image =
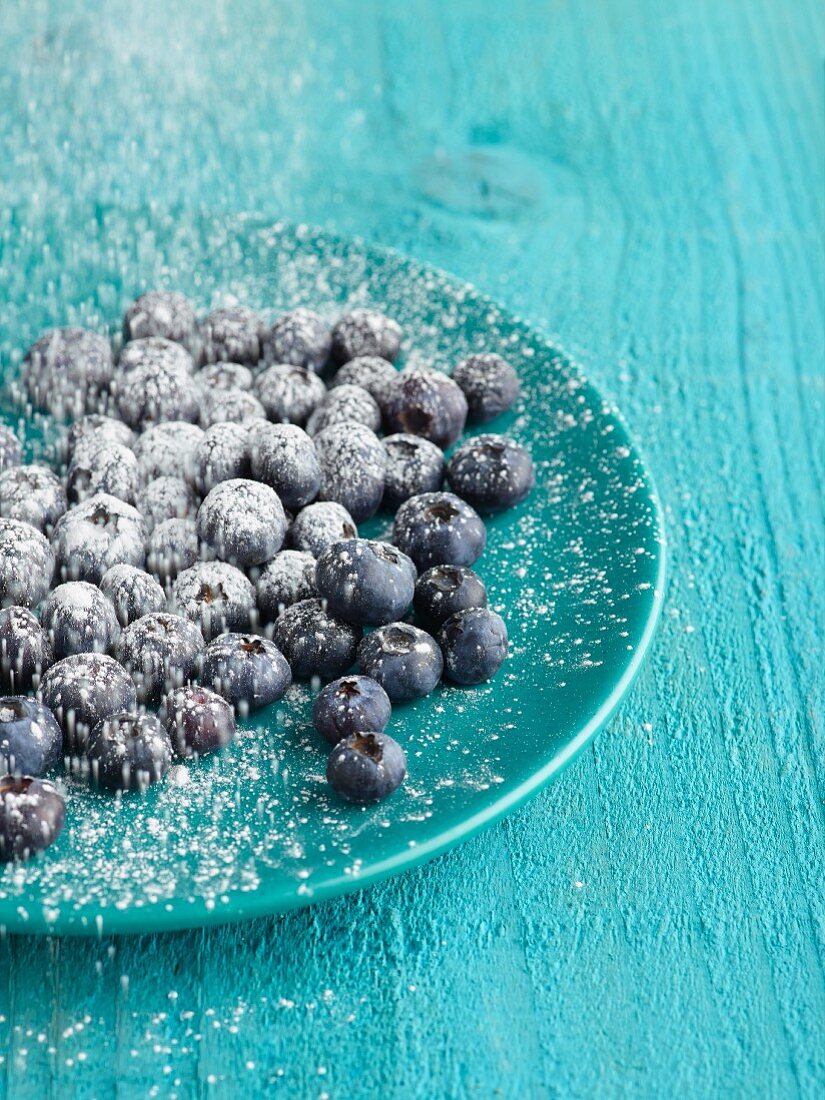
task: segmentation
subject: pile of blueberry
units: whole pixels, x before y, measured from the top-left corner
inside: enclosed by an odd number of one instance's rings
[[[23,858],[50,845],[62,828],[66,808],[59,787],[42,777],[62,761],[71,773],[112,791],[142,790],[163,778],[173,759],[193,759],[223,747],[234,737],[236,717],[280,699],[294,678],[327,683],[314,702],[313,723],[330,747],[327,780],[340,797],[357,803],[381,799],[398,787],[407,772],[404,750],[386,732],[392,704],[431,693],[441,679],[468,686],[493,677],[508,653],[507,630],[472,567],[486,547],[485,515],[522,501],[534,484],[533,464],[524,447],[498,434],[479,434],[453,449],[468,422],[486,423],[514,405],[520,386],[512,366],[495,353],[470,356],[451,375],[419,367],[396,368],[403,335],[394,320],[374,310],[354,309],[330,328],[315,312],[299,307],[268,326],[250,308],[218,308],[201,321],[183,295],[150,291],[127,308],[119,355],[105,337],[76,327],[51,330],[35,343],[25,358],[21,384],[27,412],[40,409],[65,427],[53,466],[23,464],[21,443],[9,428],[0,428],[0,685],[0,817],[0,859]],[[382,508],[394,513],[391,542],[359,538],[357,526]]]

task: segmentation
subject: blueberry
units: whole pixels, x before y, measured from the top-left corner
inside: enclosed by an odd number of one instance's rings
[[[48,535],[67,508],[66,492],[61,482],[51,470],[40,464],[7,468],[0,475],[0,516],[28,523],[42,533]]]
[[[324,551],[317,561],[316,584],[320,596],[326,600],[328,608],[335,614],[357,625],[380,625],[395,621],[406,613],[412,602],[416,577],[415,565],[407,556],[391,545],[375,540],[351,539],[338,543]]]
[[[268,486],[246,479],[233,479],[219,484],[209,492],[200,507],[197,517],[198,536],[218,558],[244,568],[266,562],[274,556],[282,546],[287,528],[287,522],[281,502],[274,490]]]
[[[306,308],[298,308],[279,317],[262,338],[263,357],[267,364],[291,364],[320,373],[329,358],[331,343],[331,335],[328,326],[319,315]]]
[[[161,337],[149,337],[134,340],[123,347],[120,354],[114,380],[119,383],[136,369],[140,368],[148,372],[169,369],[190,376],[195,370],[194,358],[184,347],[177,343]]]
[[[445,466],[443,452],[435,444],[421,437],[404,433],[387,436],[383,441],[387,457],[384,494],[382,506],[394,512],[405,500],[422,493],[441,490],[444,478]]]
[[[381,442],[371,430],[362,424],[346,421],[322,430],[314,439],[321,472],[319,499],[333,501],[343,505],[358,524],[376,512],[383,497],[386,462],[386,453]]]
[[[73,459],[69,466],[67,474],[66,493],[69,503],[76,504],[100,493],[109,494],[129,504],[134,504],[140,483],[138,460],[132,450],[119,444],[102,442],[97,448],[87,450],[83,460]]]
[[[313,501],[317,495],[320,483],[320,469],[314,445],[305,431],[298,426],[287,424],[274,424],[255,432],[254,443],[250,448],[251,469],[253,477],[273,488],[287,509],[297,511]]]
[[[304,368],[277,363],[259,374],[255,382],[255,391],[270,420],[277,423],[291,423],[301,426],[305,425],[310,415],[323,401],[327,392],[323,381],[315,374]]]
[[[253,393],[242,389],[216,389],[203,393],[201,400],[200,423],[201,427],[206,429],[220,423],[231,423],[246,424],[256,421],[266,421],[266,415],[263,405]]]
[[[192,354],[198,349],[198,322],[194,307],[185,296],[179,293],[166,291],[150,291],[143,294],[130,304],[125,313],[123,323],[123,338],[126,342],[151,337],[161,337],[183,346]]]
[[[348,511],[341,505],[331,501],[313,503],[304,508],[295,518],[289,530],[290,543],[297,550],[310,553],[317,558],[328,547],[344,539],[357,537],[358,533],[355,523]]]
[[[487,595],[485,586],[477,574],[467,567],[450,565],[440,565],[431,568],[421,575],[416,583],[414,601],[415,614],[426,628],[435,630],[454,613],[476,607],[487,607]]]
[[[249,473],[248,432],[244,426],[234,423],[216,424],[207,430],[194,451],[187,474],[192,485],[198,494],[205,496],[217,485],[225,481],[247,477]]]
[[[452,445],[464,430],[467,413],[467,402],[459,385],[446,375],[428,368],[409,368],[398,375],[389,396],[386,411],[386,424],[390,433],[407,433],[424,437],[443,449]]]
[[[54,661],[53,651],[48,635],[32,612],[23,607],[12,606],[0,610],[0,686],[14,693],[26,692],[37,687],[42,676]]]
[[[313,436],[333,425],[349,422],[361,423],[375,433],[381,429],[381,412],[376,402],[368,391],[359,386],[343,384],[329,391],[324,401],[312,414],[307,423],[307,433]]]
[[[92,729],[104,718],[118,711],[132,709],[136,704],[135,687],[126,671],[111,657],[101,654],[81,654],[65,658],[53,665],[44,675],[39,686],[38,697],[55,716],[63,732],[64,754],[71,755],[82,751]]]
[[[259,636],[241,633],[226,633],[215,639],[206,647],[201,678],[242,714],[272,704],[281,698],[291,684],[292,678],[290,667],[284,656],[272,642]]]
[[[203,430],[196,425],[185,421],[171,420],[148,428],[140,435],[134,445],[134,450],[137,457],[142,481],[147,483],[161,476],[184,477],[189,469],[196,451],[205,436]]]
[[[145,558],[146,530],[142,518],[135,508],[108,494],[98,494],[72,508],[58,521],[52,538],[61,579],[83,580],[98,584],[104,572],[114,564],[123,563],[142,566]]]
[[[468,406],[468,420],[477,423],[486,423],[510,409],[518,399],[520,388],[519,379],[513,367],[499,355],[486,353],[469,356],[457,364],[451,376],[464,393]]]
[[[247,577],[237,567],[221,562],[202,562],[184,570],[178,576],[172,588],[171,605],[178,613],[198,624],[207,643],[225,631],[241,631],[249,629],[255,606],[255,590]]]
[[[119,375],[113,388],[118,410],[123,421],[136,430],[164,421],[182,421],[193,422],[198,419],[200,403],[200,392],[190,373],[181,367],[144,360],[127,373]],[[130,343],[127,348],[136,346]]]
[[[358,650],[358,662],[362,673],[378,681],[393,701],[402,701],[426,696],[435,688],[441,677],[443,666],[442,654],[434,639],[424,631],[407,623],[397,622],[380,627],[363,639]]]
[[[402,335],[400,327],[394,320],[375,310],[358,308],[342,316],[334,326],[332,334],[332,359],[336,364],[341,365],[357,357],[368,356],[378,356],[394,363],[399,354]]]
[[[28,776],[5,776],[0,781],[0,860],[7,862],[26,859],[51,845],[61,832],[65,818],[65,803],[63,797],[52,782]]]
[[[22,444],[13,430],[4,424],[0,423],[0,472],[12,469],[21,465],[23,458]]]
[[[194,493],[186,481],[179,477],[164,475],[153,479],[137,495],[136,506],[149,530],[168,519],[182,519],[193,518],[197,510],[198,503]]]
[[[101,579],[100,588],[113,604],[118,622],[122,628],[147,614],[163,611],[166,606],[166,595],[157,580],[142,570],[127,564],[117,564],[106,571]]]
[[[273,641],[287,659],[295,679],[308,679],[316,675],[328,680],[337,678],[347,671],[355,661],[361,630],[335,616],[326,609],[321,599],[304,599],[285,609],[275,623]]]
[[[338,679],[325,686],[315,700],[312,713],[313,723],[316,729],[329,744],[336,745],[342,738],[364,731],[382,732],[388,724],[391,714],[391,705],[389,697],[379,683],[369,677],[358,675],[350,675]]]
[[[310,553],[293,550],[283,550],[265,565],[257,582],[257,605],[264,622],[274,622],[285,608],[297,602],[318,595],[315,582],[316,560]]]
[[[0,606],[19,605],[30,607],[36,606],[46,595],[50,587],[55,567],[55,558],[49,543],[41,533],[27,523],[12,519],[0,518]]]
[[[113,443],[132,448],[135,442],[135,434],[129,426],[119,420],[109,416],[97,414],[89,414],[74,422],[70,427],[67,438],[68,460],[81,462],[86,461],[88,456],[103,443]]]
[[[235,716],[231,705],[213,690],[201,686],[185,686],[168,693],[157,716],[169,733],[174,754],[180,759],[196,759],[224,747],[232,741],[236,732]]]
[[[200,664],[204,647],[203,637],[198,626],[181,616],[162,612],[146,615],[136,620],[123,630],[118,649],[119,660],[132,677],[140,702],[157,703],[163,694],[194,679]]]
[[[204,366],[196,376],[196,380],[204,392],[219,390],[221,391],[238,390],[250,391],[253,387],[255,377],[249,367],[235,363],[221,361]]]
[[[19,696],[0,697],[0,764],[9,773],[38,776],[44,774],[60,761],[62,753],[62,734],[54,715],[46,707],[32,699]]]
[[[29,349],[23,365],[24,379],[33,403],[58,418],[77,418],[85,412],[98,412],[113,376],[113,358],[108,340],[97,334],[78,328],[51,329]]]
[[[535,484],[535,475],[532,460],[524,447],[500,435],[486,434],[468,440],[454,452],[447,466],[447,478],[452,490],[481,512],[495,512],[507,509],[523,501]]]
[[[96,725],[89,737],[86,753],[92,783],[103,788],[122,791],[135,790],[145,791],[148,786],[162,779],[171,764],[172,748],[169,733],[155,715],[119,712],[104,719]]]
[[[329,756],[326,772],[328,782],[339,796],[350,802],[363,803],[378,801],[388,796],[400,786],[406,775],[406,755],[395,740],[382,732],[357,732],[338,742]]]
[[[146,561],[147,570],[163,585],[173,582],[180,573],[195,565],[199,556],[199,540],[195,522],[191,519],[173,518],[161,522],[153,530],[148,538]]]
[[[435,565],[450,564],[471,566],[480,557],[486,544],[486,529],[482,520],[471,506],[450,492],[423,493],[411,498],[400,506],[393,524],[393,542],[413,560],[419,570],[425,570]]]
[[[113,605],[100,589],[86,582],[66,582],[56,587],[44,602],[41,613],[42,624],[48,632],[56,659],[82,653],[104,653],[112,650],[119,636],[119,625]]]
[[[383,414],[387,406],[391,389],[398,375],[396,367],[389,361],[378,356],[361,356],[353,359],[343,365],[335,375],[331,383],[332,390],[344,385],[354,385],[362,388],[370,394]]]
[[[454,682],[463,685],[475,685],[490,679],[502,665],[508,654],[508,637],[506,625],[499,615],[487,608],[481,607],[457,612],[449,617],[443,624],[438,634],[438,639],[444,658],[444,676]]]
[[[202,358],[204,363],[224,361],[254,366],[261,360],[261,340],[264,330],[263,320],[253,311],[243,306],[232,306],[213,310],[204,320],[201,327],[202,347]]]

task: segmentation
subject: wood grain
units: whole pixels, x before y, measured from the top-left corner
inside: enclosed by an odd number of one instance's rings
[[[823,328],[823,17],[813,2],[571,2],[259,3],[168,5],[106,3],[94,14],[77,2],[6,6],[0,49],[0,102],[5,150],[0,207],[17,234],[44,209],[64,214],[69,248],[99,204],[261,211],[359,233],[457,271],[553,332],[619,402],[647,454],[667,506],[672,559],[668,605],[654,654],[620,717],[554,786],[507,822],[425,868],[359,895],[284,917],[211,932],[84,943],[10,938],[0,945],[1,1092],[11,1097],[81,1096],[496,1097],[819,1096],[825,1088],[825,883],[823,879]]]

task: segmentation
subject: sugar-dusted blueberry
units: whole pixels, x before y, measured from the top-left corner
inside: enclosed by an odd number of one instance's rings
[[[249,391],[253,388],[254,380],[253,372],[249,367],[241,364],[222,361],[204,365],[195,378],[203,392],[239,390]]]
[[[499,615],[488,608],[480,607],[457,612],[449,617],[442,625],[437,636],[444,658],[444,674],[447,679],[462,685],[475,685],[490,679],[502,665],[508,655],[508,635],[505,623]]]
[[[352,384],[342,385],[330,390],[323,402],[312,414],[307,423],[307,433],[313,436],[333,425],[349,422],[361,423],[374,432],[378,432],[381,427],[381,412],[376,402],[366,389]]]
[[[332,389],[345,385],[354,385],[362,388],[370,394],[383,414],[387,406],[391,389],[398,375],[396,367],[386,359],[370,355],[357,357],[347,362],[338,370],[330,384]]]
[[[33,613],[25,607],[13,606],[0,609],[0,687],[16,694],[24,693],[37,688],[42,676],[54,661],[53,649],[47,633]]]
[[[249,473],[249,451],[248,432],[246,426],[230,422],[213,426],[207,429],[192,456],[187,475],[192,486],[199,495],[204,497],[219,483],[239,478],[246,478]]]
[[[47,467],[35,464],[4,469],[0,475],[0,517],[18,520],[29,524],[41,532],[48,535],[67,508],[66,492],[60,479]]]
[[[42,336],[28,351],[23,366],[24,380],[33,403],[59,419],[72,418],[99,411],[103,398],[113,377],[113,359],[109,341],[98,334],[79,328],[54,328]]]
[[[442,654],[435,640],[426,632],[407,623],[397,622],[380,627],[363,639],[358,650],[358,662],[362,673],[378,681],[392,701],[402,701],[427,696],[440,681],[443,668]]]
[[[458,363],[451,375],[464,393],[468,406],[468,419],[475,423],[486,423],[510,409],[518,399],[520,388],[519,380],[515,370],[510,363],[497,354],[484,353],[469,356]]]
[[[224,361],[254,366],[261,360],[261,341],[264,331],[264,324],[259,315],[249,308],[241,306],[229,306],[213,310],[204,320],[201,327],[202,357],[204,363]]]
[[[432,492],[412,497],[400,506],[393,522],[393,542],[413,560],[419,570],[425,570],[435,565],[450,564],[471,566],[480,557],[486,544],[486,527],[477,512],[463,500],[449,492]]]
[[[263,568],[256,587],[258,609],[264,622],[274,622],[286,607],[305,599],[312,598],[318,594],[315,582],[316,560],[310,553],[296,550],[282,550]]]
[[[155,290],[144,293],[131,303],[124,314],[123,325],[123,337],[126,342],[152,337],[160,337],[181,345],[194,355],[198,345],[198,321],[194,306],[182,293]]]
[[[93,785],[117,791],[143,790],[162,779],[171,765],[172,751],[171,741],[168,731],[155,715],[127,712],[116,713],[102,720],[91,732],[86,750],[90,779]]]
[[[33,699],[20,696],[0,697],[0,765],[8,773],[36,776],[43,775],[60,761],[62,753],[62,732],[52,712],[42,704]]]
[[[129,504],[134,504],[140,484],[140,476],[137,457],[131,449],[119,444],[102,442],[97,448],[88,450],[82,461],[74,458],[67,469],[66,494],[70,503],[76,504],[100,493],[109,494]]]
[[[288,662],[275,644],[263,637],[242,633],[226,633],[210,642],[205,651],[201,678],[231,704],[240,714],[272,704],[282,697],[292,682],[292,674]]]
[[[113,388],[115,400],[121,417],[131,428],[138,430],[151,425],[167,421],[182,421],[193,422],[198,419],[200,404],[200,392],[190,373],[181,367],[144,361],[126,373],[119,375]]]
[[[130,676],[118,662],[105,654],[80,654],[67,657],[53,665],[43,676],[38,691],[38,698],[54,715],[63,730],[63,750],[65,755],[73,755],[83,751],[90,732],[100,720],[118,711],[134,709],[136,702],[136,691]]]
[[[236,567],[220,561],[198,563],[180,573],[172,587],[170,605],[178,613],[198,624],[207,643],[226,631],[243,631],[249,629],[255,610],[255,590],[247,577]]]
[[[386,464],[386,453],[380,440],[367,426],[353,422],[346,421],[328,427],[313,438],[321,472],[319,499],[333,501],[342,505],[348,510],[355,522],[359,523],[373,515],[380,505],[383,495]]]
[[[332,501],[315,502],[302,509],[293,521],[289,531],[289,542],[294,549],[309,553],[317,558],[326,548],[343,539],[357,537],[358,533],[355,522],[349,512],[341,505]]]
[[[100,582],[100,589],[106,595],[113,605],[118,622],[122,628],[145,615],[166,610],[166,597],[163,589],[156,579],[141,569],[127,564],[116,564],[105,572]]]
[[[535,485],[535,473],[531,457],[523,446],[501,435],[483,434],[468,440],[457,449],[448,462],[447,479],[453,491],[481,512],[486,513],[505,510],[523,501]]]
[[[341,676],[354,664],[362,630],[330,613],[321,599],[312,598],[300,601],[285,609],[276,621],[273,636],[274,642],[289,662],[294,678],[308,679],[315,675],[328,680]]]
[[[320,596],[326,600],[328,608],[335,614],[357,625],[381,625],[395,621],[406,613],[412,602],[417,571],[411,559],[395,547],[377,540],[351,539],[336,544],[324,551],[317,561],[316,584]]]
[[[320,469],[316,452],[312,441],[305,431],[296,425],[286,424],[269,424],[254,432],[253,443],[250,447],[251,476],[275,490],[286,509],[297,511],[313,501],[317,495],[320,483]]]
[[[41,612],[41,620],[50,637],[55,658],[60,659],[74,654],[111,652],[119,636],[120,629],[113,604],[99,588],[87,582],[71,581],[59,585],[52,591],[43,604]]]
[[[69,461],[85,462],[88,455],[103,443],[112,443],[133,448],[135,441],[135,434],[129,426],[120,420],[110,416],[99,414],[89,414],[72,423],[67,434],[67,456]]]
[[[315,728],[329,744],[335,745],[343,738],[355,733],[367,731],[380,732],[386,728],[391,715],[390,698],[378,682],[369,677],[360,675],[348,675],[340,678],[326,685],[317,696],[313,706],[312,716]]]
[[[118,361],[114,382],[118,382],[135,370],[141,368],[147,372],[171,369],[190,375],[194,372],[195,366],[193,358],[187,349],[178,343],[161,337],[148,337],[131,341],[122,348]]]
[[[236,732],[236,723],[233,708],[225,699],[209,688],[197,685],[189,685],[171,691],[165,697],[157,716],[169,734],[174,755],[180,759],[196,759],[223,748],[233,740]]]
[[[204,437],[204,431],[195,424],[184,421],[171,420],[148,428],[138,437],[133,448],[137,457],[142,481],[147,483],[161,476],[171,476],[184,477],[189,469],[195,452]]]
[[[198,535],[217,558],[243,568],[264,563],[273,557],[282,546],[287,528],[287,521],[281,501],[275,491],[267,485],[245,479],[234,479],[220,483],[211,490],[200,506],[197,517]]]
[[[275,364],[258,375],[255,382],[255,391],[270,420],[276,423],[290,423],[304,426],[312,413],[323,401],[327,392],[323,381],[315,374],[305,368],[283,364]]]
[[[467,402],[459,386],[447,375],[428,368],[408,368],[397,376],[389,395],[385,418],[388,430],[392,433],[406,433],[424,437],[443,449],[452,445],[464,430],[467,414]]]
[[[60,578],[66,580],[85,580],[98,584],[104,572],[114,564],[123,563],[142,566],[145,558],[146,530],[141,516],[134,507],[108,494],[98,494],[71,508],[58,522],[54,531],[53,542]]]
[[[8,862],[27,859],[51,845],[59,835],[65,822],[65,800],[53,782],[35,777],[7,775],[0,779],[0,861]]]
[[[334,326],[332,334],[332,359],[336,364],[341,365],[357,357],[366,356],[378,356],[392,362],[398,358],[402,336],[401,328],[394,320],[374,309],[357,308],[342,316]]]
[[[196,624],[178,615],[162,612],[146,615],[136,620],[123,630],[118,648],[119,661],[132,677],[139,701],[156,704],[164,694],[173,688],[181,686],[195,678],[201,662],[204,646],[202,633]]]
[[[198,502],[194,492],[186,480],[180,477],[165,475],[153,479],[141,489],[136,500],[136,506],[149,530],[168,519],[180,519],[193,518],[197,510]]]
[[[0,606],[20,605],[33,608],[45,597],[50,587],[55,568],[55,557],[47,539],[37,530],[27,523],[14,519],[0,518]]]
[[[487,607],[486,588],[478,575],[467,567],[446,564],[432,567],[422,574],[415,583],[414,608],[416,615],[427,629],[435,630],[454,613],[476,607]]]
[[[231,389],[219,390],[215,389],[202,394],[199,423],[205,429],[220,423],[229,423],[248,424],[255,421],[266,421],[266,414],[263,406],[257,397],[250,391],[241,389]]]
[[[263,336],[262,343],[264,361],[268,364],[291,364],[320,373],[328,360],[331,347],[331,334],[328,324],[316,313],[302,306],[277,318]]]
[[[416,495],[440,490],[443,484],[445,468],[444,455],[440,448],[428,440],[416,435],[402,433],[387,436],[383,441],[387,457],[384,494],[382,506],[394,512],[403,502]]]
[[[387,734],[375,731],[354,733],[338,742],[330,754],[325,775],[330,785],[338,795],[348,801],[356,803],[367,803],[382,800],[394,792],[402,783],[407,773],[406,756],[400,745]]]
[[[21,442],[13,430],[5,424],[0,423],[0,472],[21,466],[23,458],[23,451]]]
[[[154,527],[148,539],[146,561],[147,570],[162,584],[171,583],[183,571],[195,565],[199,557],[199,539],[195,521],[188,518],[172,518],[161,522]]]

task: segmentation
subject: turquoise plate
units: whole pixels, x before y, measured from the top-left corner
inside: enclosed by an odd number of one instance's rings
[[[634,680],[653,633],[662,600],[665,555],[661,512],[651,479],[617,411],[541,333],[453,277],[398,255],[305,228],[187,214],[161,218],[100,211],[80,241],[66,242],[58,225],[24,232],[4,266],[9,279],[0,347],[12,376],[19,351],[49,325],[75,322],[110,329],[127,301],[148,286],[182,289],[204,308],[230,297],[269,313],[310,303],[330,317],[355,304],[373,304],[397,317],[406,333],[405,359],[449,367],[471,351],[496,350],[513,362],[524,383],[519,408],[493,425],[530,448],[537,468],[537,489],[522,506],[490,522],[488,548],[478,568],[511,633],[511,657],[494,681],[477,689],[443,687],[426,699],[395,709],[390,729],[409,754],[409,780],[388,802],[356,809],[337,800],[324,784],[325,751],[310,722],[311,690],[296,684],[282,702],[250,719],[228,751],[192,766],[176,766],[165,782],[143,796],[109,797],[67,781],[68,809],[64,833],[42,858],[0,871],[0,923],[6,930],[55,933],[126,933],[200,926],[279,912],[354,890],[424,862],[502,818],[547,784],[607,722]],[[26,425],[33,453],[41,446],[38,424]],[[363,527],[369,534],[388,530],[385,515]]]

